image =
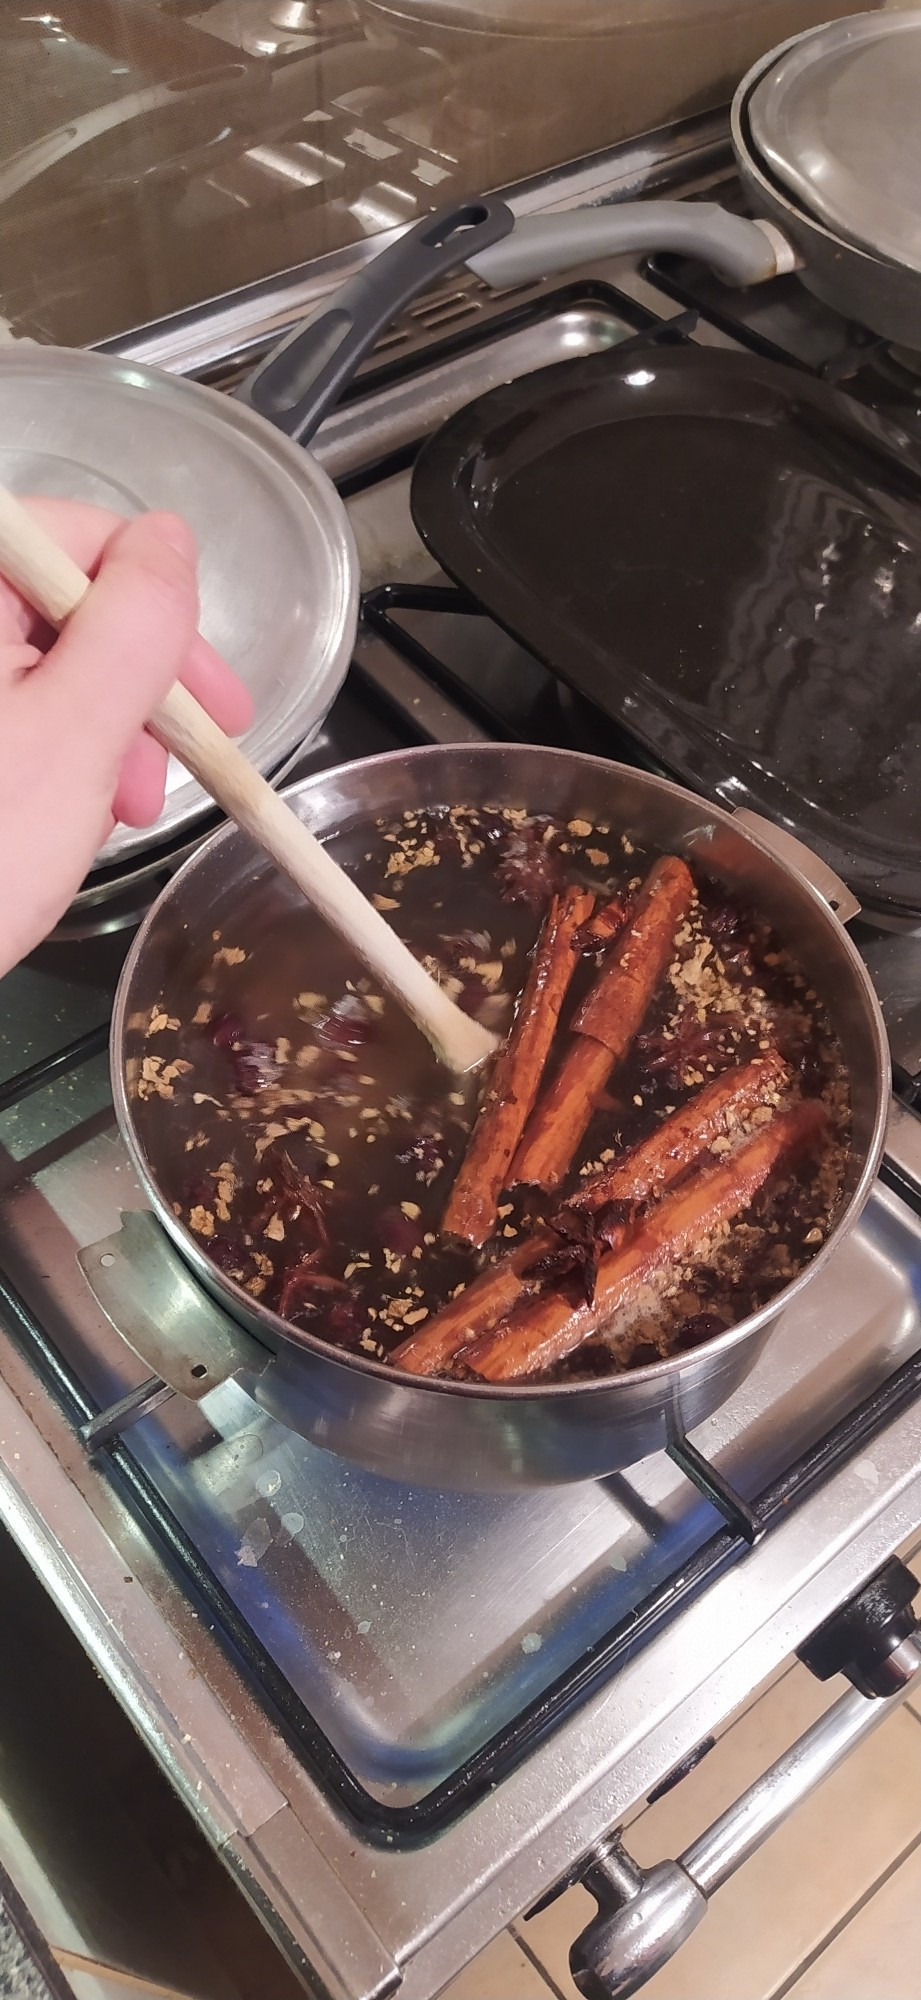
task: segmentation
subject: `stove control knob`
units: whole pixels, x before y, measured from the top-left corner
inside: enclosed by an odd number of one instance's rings
[[[916,1579],[900,1560],[892,1559],[798,1649],[798,1656],[816,1677],[824,1682],[840,1672],[866,1696],[887,1697],[900,1691],[917,1669],[917,1649],[912,1642],[920,1627],[911,1605],[920,1588]]]

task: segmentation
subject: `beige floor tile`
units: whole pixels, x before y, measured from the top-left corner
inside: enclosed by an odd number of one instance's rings
[[[441,2000],[551,2000],[550,1989],[512,1936],[508,1932],[498,1938],[468,1966],[465,1971],[442,1993]]]
[[[891,2000],[891,1995],[921,1991],[921,1850],[916,1850],[845,1927],[789,1992],[788,2000]]]
[[[179,1993],[176,1989],[164,1987],[65,1953],[59,1956],[62,1969],[76,2000],[197,2000],[194,1995]]]
[[[520,1922],[513,1927],[527,1942],[530,1950],[568,2000],[579,2000],[569,1969],[569,1953],[572,1943],[596,1914],[596,1905],[588,1893],[579,1885],[564,1892],[549,1908],[533,1919]]]
[[[756,1691],[711,1732],[717,1742],[773,1688],[788,1674],[795,1670],[796,1660],[786,1659],[768,1676]],[[630,1827],[650,1810],[642,1801],[625,1813],[621,1822],[624,1829]]]
[[[802,1963],[921,1830],[921,1731],[914,1717],[896,1712],[717,1895],[700,1929],[671,1963],[643,1991],[648,2000],[766,2000]],[[743,1715],[690,1778],[633,1824],[627,1845],[638,1860],[647,1863],[679,1854],[841,1692],[838,1686],[826,1690],[798,1666]],[[568,1947],[594,1911],[586,1892],[574,1889],[522,1929],[529,1946],[565,1994],[576,1996],[568,1971]]]

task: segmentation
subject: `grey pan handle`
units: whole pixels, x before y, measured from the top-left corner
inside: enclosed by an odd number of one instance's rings
[[[492,244],[513,229],[514,217],[507,205],[494,197],[462,203],[426,217],[380,253],[269,354],[235,392],[237,397],[283,432],[302,444],[307,444],[381,334],[404,307],[439,278],[468,261],[468,254]]]
[[[519,219],[512,233],[466,260],[475,274],[495,287],[523,284],[594,259],[632,252],[668,251],[696,257],[711,265],[725,281],[738,287],[758,283],[795,268],[800,260],[775,225],[744,219],[709,203],[638,201]]]

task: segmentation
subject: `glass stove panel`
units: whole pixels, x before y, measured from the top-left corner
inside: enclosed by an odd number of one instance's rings
[[[67,345],[99,342],[405,223],[446,198],[510,184],[683,117],[721,106],[752,59],[825,15],[822,0],[552,0],[57,0],[47,9],[8,0],[0,20],[0,313],[15,333]],[[856,11],[867,0],[838,0],[838,12]]]

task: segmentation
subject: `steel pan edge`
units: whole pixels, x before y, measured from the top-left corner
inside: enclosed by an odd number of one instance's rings
[[[730,116],[731,139],[738,169],[756,211],[778,226],[803,259],[797,275],[802,285],[825,305],[848,319],[867,325],[885,340],[914,349],[921,347],[921,274],[836,235],[828,226],[778,185],[764,167],[748,130],[747,106],[755,88],[801,36],[794,36],[762,57],[743,77],[733,97]]]
[[[666,779],[576,752],[502,743],[399,750],[316,774],[283,794],[315,833],[322,834],[415,805],[511,803],[571,817],[578,813],[619,825],[641,844],[689,853],[764,908],[802,959],[843,1042],[852,1095],[853,1137],[848,1184],[836,1222],[818,1255],[776,1298],[731,1329],[689,1352],[611,1378],[524,1388],[411,1378],[363,1356],[344,1356],[320,1339],[293,1329],[217,1270],[162,1196],[133,1115],[126,1078],[127,1059],[143,1038],[128,1031],[128,1016],[145,1017],[163,990],[156,961],[168,939],[220,921],[223,905],[272,869],[235,828],[221,829],[183,865],[152,906],[127,956],[117,991],[110,1040],[111,1081],[117,1121],[137,1176],[163,1228],[212,1298],[275,1355],[259,1382],[244,1383],[261,1407],[314,1444],[401,1483],[458,1491],[499,1491],[594,1479],[633,1465],[705,1420],[741,1385],[761,1353],[773,1325],[825,1265],[862,1211],[876,1177],[884,1141],[890,1093],[889,1053],[882,1016],[868,975],[851,940],[817,892],[726,814]]]

